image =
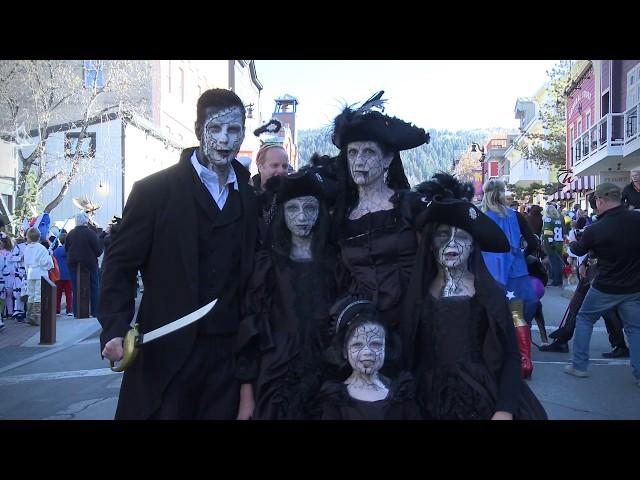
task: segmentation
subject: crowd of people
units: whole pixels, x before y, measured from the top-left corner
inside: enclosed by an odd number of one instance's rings
[[[318,153],[297,172],[291,172],[286,150],[278,143],[263,142],[256,159],[259,174],[251,178],[247,166],[236,159],[245,135],[245,106],[232,90],[214,89],[204,92],[197,102],[195,132],[200,145],[183,150],[177,164],[134,183],[123,213],[105,239],[97,236],[81,213],[72,232],[59,238],[56,259],[69,267],[58,281],[71,281],[74,300],[77,296],[74,271],[82,267],[89,272],[92,287],[91,310],[102,326],[101,355],[111,362],[123,362],[135,309],[136,284],[140,275],[146,289],[135,320],[142,338],[152,330],[171,330],[155,342],[135,345],[137,356],[125,369],[115,419],[463,419],[547,419],[546,412],[526,382],[533,374],[531,326],[534,319],[540,328],[541,350],[566,352],[566,322],[547,340],[541,301],[546,286],[561,287],[571,272],[587,285],[595,270],[592,257],[597,257],[599,271],[579,308],[572,299],[576,340],[568,375],[586,376],[591,329],[597,318],[617,310],[616,347],[632,356],[632,372],[639,386],[640,245],[637,238],[640,214],[628,211],[619,188],[606,183],[598,186],[592,200],[597,216],[587,216],[577,205],[568,213],[554,205],[521,207],[508,202],[505,183],[495,179],[485,183],[482,203],[473,204],[474,187],[442,172],[412,189],[403,170],[401,152],[429,142],[429,134],[415,125],[385,114],[381,91],[357,107],[348,106],[333,120],[332,141],[340,153],[332,157]],[[216,299],[215,307],[197,321],[176,329],[172,323]],[[39,275],[48,269],[43,252]],[[181,235],[175,236],[176,218],[180,218]],[[618,231],[618,244],[605,232]],[[100,270],[96,259],[105,250]]]

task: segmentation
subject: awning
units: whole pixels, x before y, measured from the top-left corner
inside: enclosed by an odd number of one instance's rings
[[[573,196],[572,192],[566,191],[568,192],[561,191],[559,191],[555,193],[554,194],[547,197],[547,201],[551,201],[552,200],[556,201],[561,200],[570,200],[574,197]]]
[[[597,180],[596,176],[586,176],[582,177],[579,177],[574,180],[563,188],[562,192],[582,192],[595,189],[597,184]]]

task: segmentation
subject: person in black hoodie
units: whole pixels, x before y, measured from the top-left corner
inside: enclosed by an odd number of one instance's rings
[[[598,259],[598,274],[594,279],[592,284],[577,315],[573,347],[572,364],[565,367],[565,373],[578,377],[588,377],[589,347],[593,326],[600,316],[616,306],[628,338],[632,370],[636,383],[640,388],[640,234],[640,213],[627,210],[621,203],[621,190],[616,184],[602,183],[595,189],[595,199],[598,211],[598,221],[584,231],[579,240],[570,244],[571,251],[580,257],[591,251]]]

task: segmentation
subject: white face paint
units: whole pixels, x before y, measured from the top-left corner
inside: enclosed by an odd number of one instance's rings
[[[377,142],[369,141],[350,142],[347,147],[347,158],[351,175],[353,180],[357,185],[362,186],[370,185],[375,183],[384,175],[384,169],[389,166],[393,158],[392,154],[384,156],[382,150]]]
[[[372,375],[380,370],[384,364],[385,352],[385,333],[382,327],[373,323],[366,323],[356,327],[346,343],[346,352],[349,363],[354,371],[366,375]]]
[[[454,269],[462,267],[466,268],[468,260],[473,249],[473,237],[467,232],[459,228],[443,224],[438,226],[434,234],[432,245],[432,250],[438,263],[446,269]]]
[[[312,196],[304,196],[291,199],[285,202],[283,206],[286,224],[293,237],[308,237],[310,234],[317,220],[319,213],[319,203],[318,199]]]
[[[244,127],[242,119],[242,110],[238,107],[233,107],[221,110],[206,109],[209,112],[204,123],[202,139],[201,143],[203,152],[209,164],[218,167],[227,165],[235,158],[239,151],[244,138]]]

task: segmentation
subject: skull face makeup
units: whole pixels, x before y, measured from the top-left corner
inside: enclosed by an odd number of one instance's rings
[[[434,234],[432,244],[432,250],[435,256],[436,261],[443,267],[447,269],[456,269],[461,267],[466,269],[467,263],[473,249],[473,237],[467,232],[457,227],[441,224],[437,228]]]
[[[371,141],[350,142],[347,147],[347,158],[352,179],[359,186],[367,186],[376,183],[383,175],[385,169],[388,168],[393,158],[391,154],[385,156],[377,142]]]
[[[385,331],[380,325],[373,323],[365,323],[356,327],[347,341],[345,347],[347,356],[349,363],[355,372],[368,376],[375,374],[381,369],[384,363],[385,353]]]
[[[293,237],[309,237],[319,215],[319,202],[317,198],[313,196],[304,196],[291,199],[285,202],[283,206],[286,224]]]
[[[233,107],[222,110],[207,109],[208,114],[203,126],[203,132],[201,142],[203,152],[211,168],[215,166],[219,167],[228,165],[234,159],[238,153],[244,138],[244,127],[242,119],[242,113],[240,107]]]

